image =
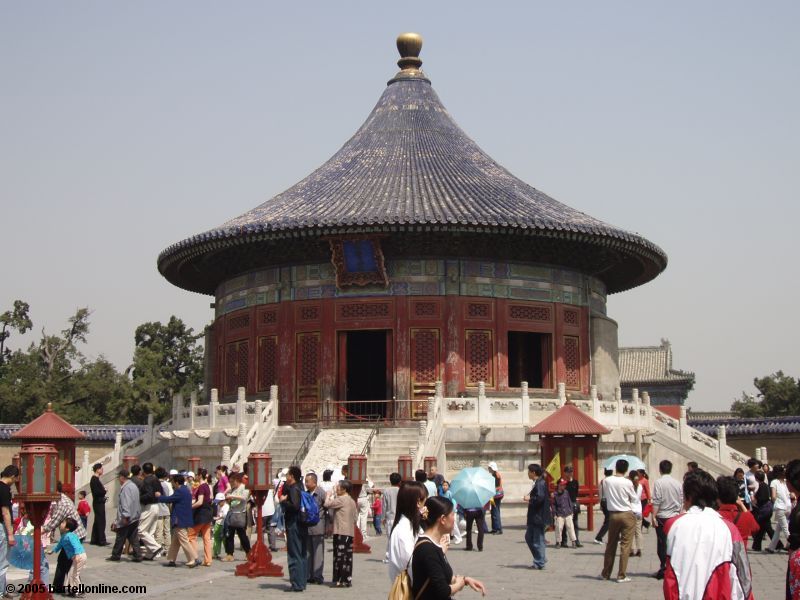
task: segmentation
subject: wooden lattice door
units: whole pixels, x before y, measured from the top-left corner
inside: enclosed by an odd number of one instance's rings
[[[296,370],[297,392],[296,399],[295,420],[299,422],[317,421],[320,415],[321,395],[321,341],[319,332],[297,333],[296,354],[297,366]]]
[[[427,401],[435,392],[435,384],[441,378],[440,369],[440,340],[439,329],[411,329],[411,375],[412,397],[411,418],[424,418],[427,413]]]

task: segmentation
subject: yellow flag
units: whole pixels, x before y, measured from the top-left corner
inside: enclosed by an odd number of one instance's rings
[[[561,476],[561,468],[560,455],[557,451],[553,458],[550,462],[546,469],[547,473],[550,474],[554,481],[558,481]]]

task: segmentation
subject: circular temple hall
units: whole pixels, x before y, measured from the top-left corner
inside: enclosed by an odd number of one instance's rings
[[[606,295],[643,285],[666,268],[666,253],[648,240],[570,208],[513,176],[476,145],[449,115],[420,66],[421,36],[405,33],[398,38],[399,70],[391,79],[367,120],[333,157],[294,186],[223,225],[174,244],[160,254],[157,267],[167,280],[184,289],[214,296],[215,319],[206,336],[206,390],[217,388],[221,399],[233,399],[242,386],[249,398],[264,397],[277,384],[280,423],[425,419],[427,400],[441,381],[445,397],[474,396],[481,387],[495,397],[519,395],[522,388],[551,395],[561,382],[573,398],[588,397],[591,385],[610,398],[619,384],[617,325],[606,313]]]

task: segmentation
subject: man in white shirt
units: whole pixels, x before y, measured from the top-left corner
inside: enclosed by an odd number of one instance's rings
[[[631,480],[626,477],[629,464],[627,460],[621,459],[616,462],[614,475],[605,479],[603,488],[604,496],[609,514],[609,521],[608,544],[605,550],[604,565],[601,577],[609,581],[614,564],[616,551],[619,543],[621,554],[617,582],[622,583],[632,581],[626,574],[627,565],[636,524],[636,519],[633,512],[633,504],[638,499]]]
[[[655,574],[655,578],[660,580],[664,578],[664,574],[666,562],[666,546],[667,538],[665,530],[666,522],[671,518],[681,514],[683,506],[683,492],[681,483],[671,477],[672,463],[668,460],[662,460],[658,466],[662,477],[654,483],[652,497],[652,522],[656,529],[657,541],[657,552],[660,562],[659,571]]]

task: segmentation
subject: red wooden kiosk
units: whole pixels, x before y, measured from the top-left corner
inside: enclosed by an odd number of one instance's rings
[[[528,433],[539,435],[542,465],[545,469],[556,454],[560,453],[562,473],[565,466],[572,465],[574,469],[574,474],[580,485],[578,502],[588,508],[587,523],[589,531],[593,531],[593,505],[599,502],[597,472],[598,443],[600,435],[612,432],[568,400],[561,408],[535,426],[528,429]],[[549,486],[554,484],[550,475],[546,474]]]
[[[77,441],[86,439],[85,434],[80,431],[54,412],[49,402],[46,411],[27,425],[15,433],[11,437],[23,445],[30,444],[52,444],[58,452],[58,465],[57,480],[62,482],[63,492],[73,500],[75,495],[75,472],[76,468],[75,459]]]

